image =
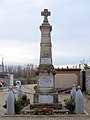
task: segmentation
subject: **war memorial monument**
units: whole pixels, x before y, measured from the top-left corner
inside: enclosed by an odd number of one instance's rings
[[[48,10],[49,9],[45,9],[43,10],[45,11],[41,12],[41,16],[44,16],[44,19],[42,25],[40,26],[41,36],[40,51],[40,61],[38,69],[36,72],[37,76],[38,74],[37,86],[35,90],[34,101],[34,103],[45,104],[51,104],[58,103],[58,95],[55,89],[55,76],[56,72],[53,65],[52,60],[52,50],[51,35],[52,27],[48,21],[48,16],[52,15],[51,14]]]

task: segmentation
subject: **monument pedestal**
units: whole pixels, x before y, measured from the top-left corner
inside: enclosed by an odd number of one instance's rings
[[[34,103],[37,103],[42,104],[42,103],[46,104],[53,103],[51,104],[55,103],[58,103],[58,94],[56,93],[35,93],[34,96]]]
[[[46,66],[48,65],[43,65],[46,67],[41,68],[41,66],[39,67],[38,72],[38,77],[37,88],[35,89],[34,102],[36,103],[40,103],[38,104],[43,103],[48,103],[46,104],[53,103],[58,103],[58,94],[55,89],[55,71],[53,67],[53,69],[49,68],[51,69],[48,68],[47,70]],[[51,66],[52,68],[52,65]]]

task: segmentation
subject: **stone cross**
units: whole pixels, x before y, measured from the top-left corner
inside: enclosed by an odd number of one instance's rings
[[[48,18],[46,17],[50,16],[50,14],[52,13],[48,12],[48,9],[44,9],[44,10],[45,11],[41,12],[41,16],[44,16],[44,22],[48,22]]]

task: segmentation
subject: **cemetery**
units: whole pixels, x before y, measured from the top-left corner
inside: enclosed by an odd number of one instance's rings
[[[78,115],[82,115],[86,116],[90,114],[90,107],[87,105],[90,103],[89,99],[90,99],[89,93],[90,95],[90,70],[88,70],[82,71],[81,68],[65,68],[58,69],[60,68],[55,69],[53,65],[52,54],[52,48],[51,35],[52,27],[49,22],[48,18],[51,14],[52,13],[47,10],[49,9],[44,9],[43,13],[42,11],[40,16],[44,16],[44,19],[42,24],[40,27],[41,34],[40,53],[40,58],[39,65],[36,71],[37,79],[37,84],[27,85],[22,85],[21,81],[19,80],[16,81],[15,86],[14,85],[14,78],[13,73],[8,73],[8,77],[7,88],[9,89],[4,89],[0,81],[0,83],[2,90],[0,94],[0,98],[2,93],[6,95],[2,97],[5,99],[3,99],[2,110],[4,110],[4,115],[1,116],[14,116],[19,115],[24,116],[29,115],[27,116],[34,115],[67,115],[65,116],[73,115],[77,116]],[[84,92],[88,92],[85,96]],[[3,73],[2,69],[0,73]],[[77,120],[79,120],[78,117]]]

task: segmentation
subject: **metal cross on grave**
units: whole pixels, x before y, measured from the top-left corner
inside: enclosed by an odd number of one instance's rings
[[[49,9],[45,9],[43,10],[45,11],[41,12],[41,16],[44,16],[44,22],[48,22],[48,18],[46,18],[52,14],[47,10]]]

